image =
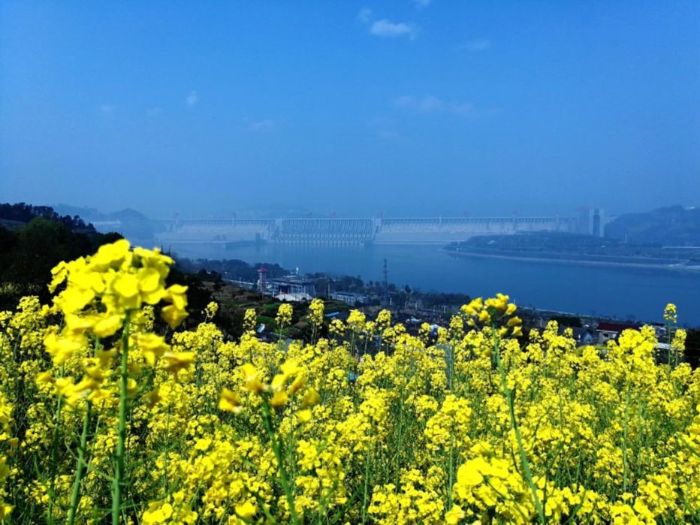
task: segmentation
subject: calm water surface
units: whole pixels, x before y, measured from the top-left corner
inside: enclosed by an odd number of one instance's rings
[[[265,245],[238,248],[226,250],[208,247],[186,248],[180,247],[176,250],[179,255],[190,257],[240,259],[250,263],[262,262],[275,263],[289,269],[299,268],[300,272],[326,272],[331,274],[359,276],[364,280],[382,280],[383,259],[387,258],[389,281],[400,286],[407,284],[413,288],[426,291],[460,292],[475,296],[487,296],[499,292],[507,293],[519,304],[554,310],[649,321],[659,321],[666,302],[676,302],[681,324],[700,326],[700,273],[685,273],[661,270],[601,267],[555,263],[454,256],[437,247],[421,246],[375,246],[364,248],[299,247]]]

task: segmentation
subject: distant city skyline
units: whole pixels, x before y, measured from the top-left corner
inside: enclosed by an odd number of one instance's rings
[[[132,207],[152,216],[225,214],[242,210],[292,206],[323,213],[375,215],[451,215],[566,214],[585,204],[616,213],[642,211],[673,204],[695,205],[700,194],[700,4],[694,1],[582,2],[456,2],[407,0],[273,3],[174,3],[165,1],[108,3],[7,0],[0,4],[0,200],[93,207],[108,211]]]

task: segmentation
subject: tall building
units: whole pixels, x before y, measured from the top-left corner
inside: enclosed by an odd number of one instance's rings
[[[598,237],[605,237],[605,227],[607,221],[604,209],[593,207],[586,207],[580,209],[579,213],[578,228],[579,233],[591,235]]]

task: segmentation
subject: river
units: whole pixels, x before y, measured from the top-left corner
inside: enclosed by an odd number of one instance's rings
[[[197,258],[240,259],[250,263],[262,262],[275,263],[289,269],[299,268],[301,273],[324,272],[331,274],[358,276],[365,280],[382,280],[383,259],[387,260],[389,281],[399,286],[407,285],[422,291],[459,292],[474,296],[490,296],[497,292],[508,293],[517,304],[543,309],[660,323],[664,306],[669,302],[677,303],[681,325],[700,326],[700,272],[688,273],[657,269],[590,266],[541,261],[528,261],[459,256],[453,255],[436,246],[376,246],[348,248],[291,246],[268,244],[233,248],[226,250],[202,245],[195,247],[181,246],[174,250],[178,255]]]

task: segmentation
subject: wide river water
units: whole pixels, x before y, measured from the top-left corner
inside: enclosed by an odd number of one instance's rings
[[[219,259],[240,259],[250,263],[276,263],[290,270],[298,268],[301,273],[323,272],[335,275],[359,276],[364,280],[382,281],[383,259],[387,260],[389,281],[399,286],[407,285],[422,291],[460,292],[473,296],[490,296],[497,292],[508,293],[517,304],[544,309],[652,322],[661,322],[664,306],[669,302],[677,303],[680,321],[682,325],[700,326],[700,272],[687,273],[668,270],[594,266],[538,261],[525,261],[452,255],[436,246],[378,246],[347,248],[270,245],[240,247],[226,250],[203,246],[174,248],[174,252],[184,257]]]

